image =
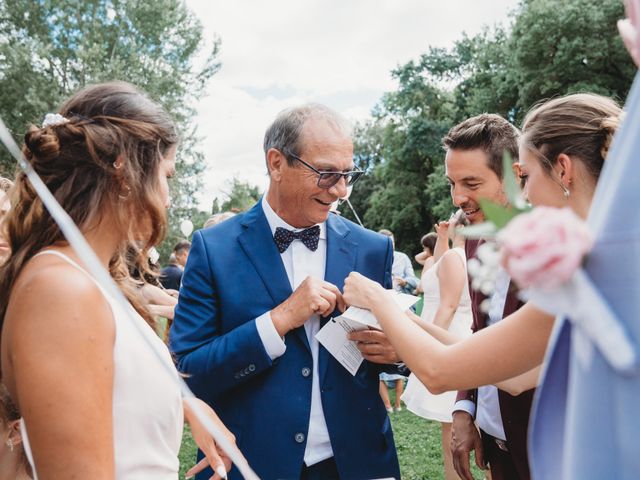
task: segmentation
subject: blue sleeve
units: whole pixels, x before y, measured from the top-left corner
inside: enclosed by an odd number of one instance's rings
[[[272,362],[262,343],[256,327],[255,319],[243,323],[228,331],[223,331],[220,316],[218,282],[233,281],[227,278],[217,279],[213,273],[211,260],[200,231],[194,234],[192,245],[183,277],[179,298],[170,332],[170,348],[176,358],[180,372],[185,374],[187,383],[196,395],[208,402],[272,366]]]

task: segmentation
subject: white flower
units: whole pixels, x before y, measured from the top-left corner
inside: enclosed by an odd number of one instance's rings
[[[468,260],[467,265],[468,274],[475,278],[479,273],[480,271],[481,265],[480,261],[476,258],[472,258]]]
[[[42,124],[42,128],[46,128],[50,126],[55,126],[64,124],[70,121],[58,113],[49,113],[46,114]]]
[[[156,247],[151,247],[148,253],[148,257],[151,263],[155,265],[158,261],[160,256],[159,252],[154,248]]]
[[[490,303],[491,303],[489,298],[487,298],[483,300],[480,305],[480,309],[483,313],[488,314],[490,309]]]
[[[472,289],[481,291],[484,295],[488,295],[493,292],[500,263],[500,254],[498,246],[495,242],[487,241],[477,248],[476,257],[468,260],[467,265],[467,269],[468,273],[471,278],[471,285]]]
[[[477,252],[477,256],[482,263],[486,265],[493,266],[498,265],[500,260],[500,254],[497,245],[493,242],[486,242],[478,247]]]

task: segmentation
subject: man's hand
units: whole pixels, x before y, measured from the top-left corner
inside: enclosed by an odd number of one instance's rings
[[[439,238],[448,239],[449,232],[449,221],[441,221],[434,225],[434,227]]]
[[[470,468],[470,452],[475,450],[475,457],[477,466],[482,469],[486,469],[483,456],[483,450],[480,435],[474,423],[472,416],[467,412],[458,410],[453,413],[453,417],[451,443],[451,448],[454,467],[458,475],[464,480],[474,480]]]
[[[403,278],[402,277],[394,276],[393,279],[393,281],[399,285],[401,287],[403,287],[407,285],[407,281]]]
[[[271,319],[278,333],[282,337],[291,330],[303,325],[311,315],[329,316],[337,307],[341,312],[345,310],[345,302],[339,289],[331,283],[312,277],[307,277],[292,294],[288,299],[271,311]]]
[[[357,347],[363,355],[365,359],[374,363],[383,364],[390,364],[399,362],[400,358],[384,333],[384,332],[376,330],[362,330],[349,333],[349,339],[356,342]]]

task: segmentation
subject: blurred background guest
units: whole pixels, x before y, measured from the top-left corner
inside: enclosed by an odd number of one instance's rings
[[[179,242],[175,245],[169,261],[169,265],[168,265],[162,269],[159,278],[160,282],[164,288],[179,291],[182,278],[183,271],[186,264],[191,245],[190,241],[184,240]]]
[[[390,238],[394,247],[392,271],[393,285],[395,290],[400,292],[413,294],[418,284],[418,279],[415,274],[411,261],[406,254],[395,250],[395,241],[393,233],[387,229],[383,229],[378,232],[379,233]]]
[[[423,267],[420,281],[417,286],[415,292],[419,294],[423,293],[423,283],[422,279],[427,271],[432,267],[435,262],[434,256],[435,248],[438,237],[437,233],[431,232],[421,237],[421,243],[423,251],[415,255],[414,260]]]
[[[236,215],[236,213],[229,211],[214,214],[204,222],[203,229],[205,229],[214,226]]]
[[[467,223],[463,212],[460,210],[453,216],[451,221],[438,224],[439,241],[448,243],[448,239],[444,238],[444,233],[448,232],[453,244],[432,267],[423,274],[422,279],[424,294],[424,303],[421,316],[424,322],[428,322],[444,329],[461,338],[471,335],[472,311],[466,269],[466,258],[464,248],[465,240],[456,227]],[[441,437],[446,480],[456,480],[460,478],[454,469],[450,447],[451,439],[452,413],[457,393],[453,391],[435,395],[426,388],[415,375],[411,374],[404,394],[402,398],[410,411],[424,418],[441,422]]]
[[[0,177],[0,263],[2,263],[8,256],[10,252],[8,243],[5,241],[2,228],[2,220],[5,215],[10,209],[10,204],[8,196],[8,191],[13,185],[12,181],[4,177]]]

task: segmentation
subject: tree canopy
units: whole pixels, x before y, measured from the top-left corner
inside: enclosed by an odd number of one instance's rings
[[[87,84],[111,80],[123,80],[135,84],[164,106],[176,120],[182,139],[177,161],[177,174],[172,185],[172,207],[169,212],[170,228],[167,243],[172,245],[180,236],[178,225],[195,207],[194,193],[201,187],[200,175],[204,169],[204,158],[197,148],[198,138],[193,121],[195,100],[202,96],[207,82],[219,70],[218,54],[219,42],[217,38],[204,40],[202,25],[181,0],[159,0],[152,2],[129,0],[0,0],[0,114],[18,141],[30,123],[39,124],[47,112],[54,112],[60,103],[74,91]],[[5,151],[0,151],[0,174],[11,175],[15,169],[15,163]]]
[[[479,34],[472,37],[465,35],[450,49],[430,48],[419,58],[395,69],[392,74],[399,84],[397,90],[385,94],[373,111],[373,119],[357,128],[354,142],[356,163],[369,173],[356,185],[350,200],[366,226],[372,229],[389,228],[394,232],[398,249],[410,253],[420,250],[419,239],[430,230],[435,221],[448,218],[453,209],[444,172],[444,152],[440,140],[452,126],[466,118],[485,112],[498,113],[519,126],[527,111],[537,102],[556,96],[578,92],[592,92],[610,96],[623,103],[631,86],[636,70],[618,35],[615,22],[624,16],[623,4],[618,0],[523,0],[510,15],[509,24],[486,28]],[[353,216],[347,209],[342,208],[345,217]]]

